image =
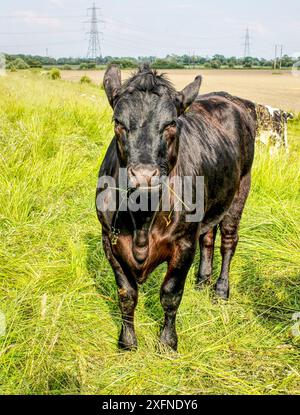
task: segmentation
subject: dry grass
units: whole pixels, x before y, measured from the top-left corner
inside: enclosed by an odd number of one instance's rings
[[[273,74],[273,71],[265,70],[206,70],[200,69],[196,70],[167,70],[166,73],[177,89],[181,89],[194,79],[193,78],[201,72],[204,78],[201,90],[202,94],[213,91],[226,91],[235,95],[250,99],[260,103],[298,112],[300,111],[300,77],[295,77],[288,71],[282,71],[281,75]],[[79,81],[82,76],[86,74],[97,84],[102,83],[104,71],[62,71],[62,77],[66,80]],[[125,79],[130,75],[131,71],[123,71],[123,78]]]

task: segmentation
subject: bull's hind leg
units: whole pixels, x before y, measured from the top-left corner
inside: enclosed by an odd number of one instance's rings
[[[229,276],[230,264],[236,249],[238,241],[238,231],[239,225],[245,204],[249,193],[251,182],[251,176],[250,173],[241,179],[239,189],[235,196],[231,206],[220,224],[221,238],[221,246],[222,264],[221,273],[215,287],[216,294],[223,299],[228,299],[229,295]]]
[[[120,349],[129,350],[135,349],[137,346],[137,341],[134,326],[134,312],[137,304],[138,296],[138,288],[135,279],[129,275],[125,275],[121,266],[112,253],[110,243],[108,237],[103,236],[103,244],[105,252],[114,272],[116,281],[118,288],[119,303],[122,315],[122,326],[118,344]]]
[[[217,226],[214,227],[206,233],[200,236],[199,244],[200,246],[200,260],[198,272],[196,279],[196,289],[200,289],[206,284],[210,282],[212,274],[213,264],[213,260],[215,241],[217,230]]]

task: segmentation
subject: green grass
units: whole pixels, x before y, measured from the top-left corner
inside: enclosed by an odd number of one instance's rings
[[[291,335],[293,313],[300,311],[300,202],[299,187],[300,116],[290,126],[291,153],[270,158],[267,150],[258,148],[253,173],[253,186],[241,225],[240,241],[231,270],[231,298],[228,303],[213,304],[210,290],[196,292],[193,286],[196,261],[190,272],[183,300],[178,315],[179,353],[160,353],[156,343],[163,316],[159,300],[159,289],[165,266],[158,269],[141,289],[135,321],[140,348],[135,353],[120,353],[116,347],[120,318],[113,274],[102,250],[100,225],[95,215],[94,198],[98,169],[112,133],[111,113],[103,92],[94,86],[47,80],[40,74],[13,73],[0,81],[0,309],[6,315],[7,331],[0,339],[0,392],[4,394],[189,394],[283,394],[300,393],[300,340]],[[214,274],[216,279],[220,264],[219,245],[218,241]]]

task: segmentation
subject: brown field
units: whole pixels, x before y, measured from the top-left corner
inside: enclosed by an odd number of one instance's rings
[[[177,89],[181,89],[200,73],[203,75],[202,93],[217,91],[226,91],[232,94],[262,103],[288,110],[300,111],[300,77],[293,76],[290,71],[284,71],[279,75],[267,70],[218,70],[189,69],[185,70],[173,70],[161,71],[167,73],[169,79],[173,82]],[[96,83],[102,83],[104,71],[77,71],[62,71],[62,76],[64,80],[79,81],[82,75],[87,75]],[[126,79],[133,71],[122,71],[123,79]]]

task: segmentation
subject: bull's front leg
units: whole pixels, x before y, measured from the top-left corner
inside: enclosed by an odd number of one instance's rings
[[[164,323],[160,338],[161,343],[177,351],[178,339],[176,331],[176,316],[179,305],[180,305],[184,289],[186,278],[195,254],[195,244],[187,243],[184,248],[182,245],[177,247],[169,263],[166,276],[161,287],[160,297],[161,303],[165,313]]]
[[[135,349],[137,346],[137,340],[134,327],[134,312],[137,304],[138,296],[138,290],[136,280],[130,275],[125,275],[124,271],[112,252],[110,242],[108,236],[103,236],[103,244],[105,252],[114,272],[116,281],[118,288],[119,303],[122,316],[122,326],[118,343],[120,349],[129,350]]]

